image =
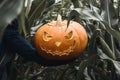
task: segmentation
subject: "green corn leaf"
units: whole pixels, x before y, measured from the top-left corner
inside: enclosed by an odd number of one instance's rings
[[[102,21],[101,24],[105,27],[108,32],[109,33],[116,39],[119,45],[120,45],[120,32],[114,29],[109,27],[109,26],[106,22]]]
[[[107,44],[102,37],[99,37],[99,39],[101,46],[103,50],[106,54],[107,55],[110,57],[114,60],[116,60],[116,58],[115,53],[113,53],[109,46]]]

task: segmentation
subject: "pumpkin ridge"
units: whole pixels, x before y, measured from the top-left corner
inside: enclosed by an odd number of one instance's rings
[[[81,37],[81,35],[82,34],[85,33],[84,36],[84,38],[86,34],[87,35],[86,31],[83,26],[80,24],[80,28],[81,28],[82,28],[82,30],[80,29],[81,31],[79,31],[81,34],[80,34],[79,34],[76,28],[76,27],[73,26],[73,27],[75,31],[79,35],[80,46],[81,44],[81,42],[83,45],[83,41],[82,43],[81,41],[80,35]],[[84,39],[87,40],[87,41],[85,41],[86,43],[84,47],[82,47],[82,52],[83,50],[86,46],[88,40],[89,39]],[[83,31],[83,29],[84,29],[84,33]],[[78,22],[77,24],[79,24]],[[87,37],[87,36],[86,35],[86,37]]]
[[[74,31],[75,30],[74,32],[77,34],[79,40],[77,40],[77,43],[79,41],[79,43],[80,44],[76,43],[78,46],[81,45],[81,41],[79,35],[80,35],[76,29],[73,25],[71,25]]]
[[[83,26],[80,24],[74,21],[70,21],[68,28],[67,27],[67,20],[65,20],[61,22],[61,26],[57,25],[57,22],[56,21],[47,23],[39,28],[37,32],[35,34],[35,39],[34,37],[35,45],[36,49],[38,53],[39,54],[45,58],[47,59],[56,60],[67,60],[72,59],[76,57],[81,54],[81,53],[85,48],[87,44],[88,39],[87,37],[87,33]],[[43,40],[45,39],[48,38],[47,40]],[[43,39],[43,35],[44,35],[44,39]]]

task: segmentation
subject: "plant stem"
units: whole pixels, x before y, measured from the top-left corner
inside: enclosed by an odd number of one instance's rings
[[[62,18],[60,14],[58,14],[57,20],[57,24],[56,22],[57,26],[61,27],[62,25]]]

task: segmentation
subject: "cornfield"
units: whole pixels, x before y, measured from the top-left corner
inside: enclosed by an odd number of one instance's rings
[[[19,14],[19,30],[22,36],[27,40],[34,46],[33,42],[33,38],[36,30],[42,25],[50,21],[55,20],[56,20],[58,14],[61,14],[63,19],[65,19],[69,20],[68,24],[70,20],[73,20],[83,25],[87,32],[88,36],[88,44],[86,48],[83,53],[74,60],[66,64],[55,66],[44,66],[35,62],[33,62],[27,61],[20,56],[19,55],[15,55],[15,57],[12,61],[11,65],[10,66],[10,73],[9,71],[10,80],[120,80],[120,0],[22,0],[18,3],[18,2],[14,0],[11,0],[12,5],[13,4],[20,4],[16,7],[16,11],[21,11]],[[0,20],[0,36],[1,38],[3,33],[6,25],[8,21],[6,21],[6,23],[1,24],[2,20],[6,20],[6,15],[2,14],[0,10],[0,15],[4,19]],[[18,14],[14,13],[14,15],[13,16],[11,11],[8,11],[8,12],[7,16],[11,16],[11,20],[13,20]],[[7,6],[10,3],[6,3]]]

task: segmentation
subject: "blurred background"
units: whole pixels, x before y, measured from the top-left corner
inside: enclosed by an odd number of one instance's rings
[[[58,66],[43,66],[34,62],[30,62],[26,61],[21,57],[17,54],[16,56],[12,63],[12,66],[10,66],[10,78],[12,78],[12,80],[120,80],[120,0],[5,0],[1,0],[0,9],[0,18],[2,18],[0,21],[0,37],[2,40],[2,34],[7,24],[9,23],[18,16],[19,22],[19,30],[22,36],[32,44],[33,44],[33,40],[34,34],[39,27],[44,24],[56,19],[58,14],[62,15],[63,20],[69,20],[67,21],[73,20],[83,25],[87,32],[89,41],[87,46],[84,52],[76,59],[68,64],[66,64]],[[13,7],[8,5],[13,4]],[[6,14],[3,13],[7,10]],[[3,7],[3,2],[4,4],[4,10]]]

